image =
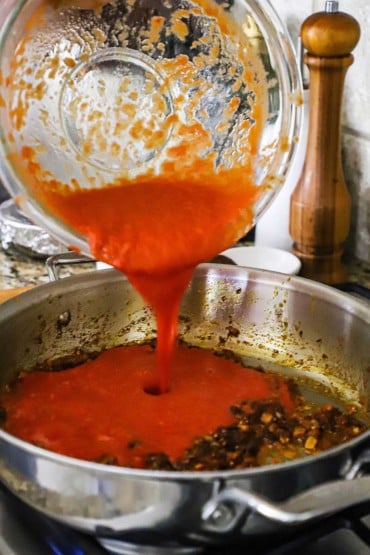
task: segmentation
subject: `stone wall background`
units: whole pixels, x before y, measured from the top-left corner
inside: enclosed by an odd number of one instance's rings
[[[349,255],[370,264],[370,53],[370,0],[339,0],[340,10],[349,13],[355,17],[360,24],[362,33],[360,41],[353,53],[355,57],[355,63],[349,68],[346,78],[343,105],[343,132],[342,137],[344,170],[346,181],[352,196],[352,220],[350,236],[346,248]],[[307,16],[314,11],[319,11],[323,9],[325,4],[324,0],[270,0],[279,15],[286,25],[296,46],[298,38],[300,25]]]

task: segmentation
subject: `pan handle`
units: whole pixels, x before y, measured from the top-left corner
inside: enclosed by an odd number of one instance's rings
[[[68,252],[50,256],[46,261],[46,267],[50,283],[51,282],[57,281],[60,279],[59,272],[59,267],[64,266],[84,264],[94,264],[96,260],[87,256],[80,254],[76,252]],[[210,263],[227,264],[233,265],[234,263],[231,259],[223,255],[219,255],[209,261]]]
[[[207,531],[214,533],[231,533],[242,526],[250,512],[254,512],[270,521],[290,526],[303,524],[312,522],[320,518],[327,517],[351,507],[370,500],[370,475],[354,478],[354,470],[358,474],[363,465],[370,463],[370,450],[366,450],[346,474],[345,479],[328,482],[312,488],[290,498],[284,502],[276,503],[260,495],[234,487],[224,489],[204,505],[202,512],[202,518],[206,527]]]
[[[51,282],[60,280],[58,268],[65,265],[90,264],[95,263],[95,260],[86,256],[73,252],[68,252],[66,253],[60,254],[49,257],[46,261],[46,267],[48,274],[49,279]]]

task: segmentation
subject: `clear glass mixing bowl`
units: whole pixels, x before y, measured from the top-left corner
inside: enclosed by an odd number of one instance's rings
[[[187,145],[183,156],[176,154],[179,172],[184,171],[198,160],[211,159],[214,173],[253,163],[254,179],[261,192],[254,206],[255,221],[282,185],[299,137],[302,100],[300,78],[293,50],[285,30],[268,0],[63,0],[7,0],[0,8],[0,21],[5,20],[0,32],[0,131],[1,135],[0,172],[5,186],[30,218],[67,245],[74,245],[89,255],[89,247],[85,237],[58,219],[45,205],[38,193],[38,183],[52,187],[58,182],[72,191],[80,188],[103,187],[124,176],[128,181],[144,173],[160,174],[167,161]]]

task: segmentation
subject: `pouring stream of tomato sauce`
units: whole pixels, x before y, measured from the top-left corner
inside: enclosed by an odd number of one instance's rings
[[[82,191],[71,194],[45,193],[47,206],[55,214],[88,237],[92,253],[100,260],[110,263],[123,272],[154,310],[157,321],[157,350],[158,372],[156,387],[163,393],[170,389],[169,369],[177,331],[177,319],[180,302],[196,265],[213,257],[229,245],[237,235],[240,226],[245,224],[252,202],[256,196],[255,187],[236,186],[230,184],[227,189],[210,184],[192,183],[189,179],[161,176],[150,181],[99,190]]]

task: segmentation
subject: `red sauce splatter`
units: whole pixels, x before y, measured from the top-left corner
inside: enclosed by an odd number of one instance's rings
[[[59,372],[31,372],[17,382],[14,391],[0,395],[0,403],[7,411],[6,430],[21,438],[58,453],[86,460],[95,460],[106,454],[116,457],[120,465],[139,467],[143,466],[145,454],[163,451],[174,459],[180,456],[195,437],[210,433],[219,426],[231,424],[230,406],[245,400],[261,400],[276,397],[289,411],[294,407],[286,382],[279,376],[243,368],[235,362],[218,357],[208,351],[180,346],[176,349],[172,369],[172,389],[170,393],[158,396],[147,393],[145,389],[150,388],[155,361],[154,350],[148,346],[129,346],[110,350],[103,353],[96,359],[70,370]]]

